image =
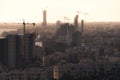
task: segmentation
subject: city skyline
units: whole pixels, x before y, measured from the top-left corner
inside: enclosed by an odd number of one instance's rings
[[[79,12],[79,23],[81,19],[87,19],[85,20],[89,22],[100,21],[120,21],[120,15],[119,17],[120,11],[119,12],[120,5],[120,1],[118,0],[70,0],[72,1],[64,0],[65,1],[61,0],[27,0],[0,0],[0,14],[1,12],[0,18],[0,22],[22,22],[22,19],[25,19],[27,23],[28,22],[42,22],[42,12],[45,8],[47,11],[47,21],[50,22],[56,22],[56,20],[59,20],[64,21],[64,17],[68,17],[70,22],[73,22],[74,18],[74,17],[77,13],[78,10]],[[85,13],[88,13],[88,15],[85,15]]]

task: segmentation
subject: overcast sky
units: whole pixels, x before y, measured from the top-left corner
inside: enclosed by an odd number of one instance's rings
[[[24,19],[28,22],[42,22],[42,11],[43,9],[47,9],[47,18],[48,22],[56,22],[56,20],[63,20],[64,15],[65,16],[69,18],[70,18],[71,23],[73,21],[74,17],[77,13],[77,11],[80,11],[79,16],[79,20],[83,19],[83,18],[87,20],[85,21],[120,21],[120,0],[0,0],[0,22],[21,22],[23,18]],[[88,13],[89,14],[85,17],[84,13]]]

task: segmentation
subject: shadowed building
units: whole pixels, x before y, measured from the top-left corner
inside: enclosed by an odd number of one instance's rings
[[[0,60],[3,65],[9,68],[21,68],[22,66],[23,61],[22,60],[22,46],[23,48],[22,43],[22,38],[21,40],[19,35],[8,35],[4,38],[1,38],[0,41]]]
[[[72,44],[75,45],[79,45],[81,42],[81,32],[79,31],[75,32],[72,34]]]
[[[1,38],[0,41],[0,59],[1,63],[10,69],[19,68],[21,68],[26,65],[32,64],[34,62],[35,54],[35,34],[31,33],[27,34],[25,34],[25,53],[24,50],[24,46],[23,48],[24,44],[23,46],[24,42],[23,35],[14,34],[8,35],[4,38]]]
[[[78,29],[78,17],[80,16],[76,15],[74,19],[74,33],[72,35],[72,44],[74,45],[78,45],[80,43],[81,39],[81,33]]]
[[[6,38],[7,42],[6,40],[6,49],[5,49],[7,52],[7,56],[3,57],[6,58],[8,65],[7,63],[9,69],[10,68],[21,68],[23,65],[23,44],[22,46],[23,42],[23,36],[22,35],[18,35],[14,34],[16,35],[7,35]]]
[[[16,35],[16,67],[18,68],[22,68],[23,66],[23,61],[24,63],[23,58],[23,35]]]
[[[35,34],[31,33],[27,34],[25,34],[25,51],[24,56],[25,62],[26,64],[30,64],[35,60],[33,59],[35,56]]]
[[[72,28],[69,24],[70,23],[65,23],[63,24],[62,24],[56,32],[56,33],[55,37],[57,38],[55,38],[57,42],[61,42],[65,43],[70,44],[71,40],[72,32],[71,34]]]
[[[16,66],[16,36],[14,35],[9,35],[5,37],[7,38],[7,43],[8,51],[7,49],[8,53],[8,67],[11,68],[15,68]]]
[[[8,57],[7,59],[8,56],[7,51],[8,53],[7,48],[7,39],[5,37],[1,37],[3,38],[0,38],[0,63],[1,63],[5,66],[7,66],[8,62]]]

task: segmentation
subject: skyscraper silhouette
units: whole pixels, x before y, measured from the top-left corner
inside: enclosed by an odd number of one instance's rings
[[[74,20],[75,32],[78,30],[78,15],[76,15],[74,19]]]
[[[81,33],[83,33],[84,29],[84,20],[81,20]]]
[[[47,16],[47,11],[45,10],[43,10],[43,21],[42,26],[45,26],[43,27],[47,26],[47,18],[46,20]]]

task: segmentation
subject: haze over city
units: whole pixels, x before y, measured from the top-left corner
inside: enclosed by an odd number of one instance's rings
[[[79,11],[79,19],[83,19],[81,18],[87,19],[85,20],[89,22],[100,21],[118,21],[116,22],[120,21],[120,10],[119,12],[120,6],[120,1],[118,0],[0,0],[0,22],[22,22],[22,19],[24,19],[28,22],[42,22],[42,13],[43,9],[47,9],[47,21],[50,22],[56,22],[56,20],[60,20],[62,21],[64,16],[70,18],[70,22],[73,22],[73,18],[76,13],[77,15],[77,11]],[[84,13],[88,13],[89,14],[85,16]]]
[[[0,0],[0,80],[120,80],[120,10],[119,12],[120,6],[120,0]]]

